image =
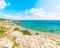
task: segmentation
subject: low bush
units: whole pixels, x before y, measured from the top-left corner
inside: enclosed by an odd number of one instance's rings
[[[25,35],[31,35],[31,33],[27,30],[21,30],[21,32]]]
[[[20,31],[20,29],[18,28],[14,28],[14,31]]]
[[[6,30],[6,28],[2,27],[0,27],[0,33],[4,33]]]
[[[0,29],[0,33],[4,33],[5,31],[2,29]]]

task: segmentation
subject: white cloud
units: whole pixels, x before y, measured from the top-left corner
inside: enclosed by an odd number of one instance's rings
[[[58,5],[57,8],[60,8],[60,5]]]
[[[48,12],[48,13],[42,9],[38,8],[40,9],[36,8],[31,8],[33,9],[30,9],[26,11],[23,13],[17,13],[12,15],[6,14],[2,13],[4,14],[1,14],[3,17],[4,18],[16,20],[60,20],[60,12]],[[27,12],[27,13],[26,14],[26,12]],[[21,14],[21,15],[20,16],[20,14]]]
[[[60,20],[60,12],[47,12],[42,9],[33,9],[37,11],[35,12],[33,12],[32,17],[33,18],[37,20]],[[30,10],[31,10],[31,9],[30,8]],[[33,11],[33,10],[32,9],[32,11]]]
[[[6,6],[10,6],[10,3],[6,3],[5,0],[0,0],[0,10],[5,8]]]
[[[7,14],[3,14],[3,16],[7,19],[19,20],[20,18],[22,21],[22,16],[17,16],[19,15],[16,16]]]
[[[39,8],[31,8],[33,9],[29,9],[30,14],[31,13],[35,13],[43,10],[42,8],[38,9]]]

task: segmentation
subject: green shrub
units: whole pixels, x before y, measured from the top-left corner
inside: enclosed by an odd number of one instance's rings
[[[1,18],[0,19],[1,21],[5,21],[7,19]]]
[[[15,48],[17,45],[17,43],[14,43],[12,47],[13,48]]]
[[[4,33],[5,32],[2,28],[0,31],[0,33]]]
[[[31,33],[27,30],[21,30],[21,32],[25,35],[31,35]]]
[[[0,33],[3,33],[7,31],[7,29],[3,27],[0,26]]]
[[[0,27],[0,29],[6,29],[4,27]]]
[[[20,29],[18,28],[14,28],[14,31],[20,31]]]

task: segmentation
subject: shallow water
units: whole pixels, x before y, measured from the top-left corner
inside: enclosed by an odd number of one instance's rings
[[[15,21],[23,23],[18,25],[24,27],[26,28],[35,30],[45,32],[56,34],[60,34],[60,21],[54,20],[55,21],[51,20],[15,20],[12,22],[17,22]]]

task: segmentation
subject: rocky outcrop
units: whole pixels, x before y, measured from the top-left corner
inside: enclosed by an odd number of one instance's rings
[[[21,22],[14,22],[14,24],[21,24]]]

